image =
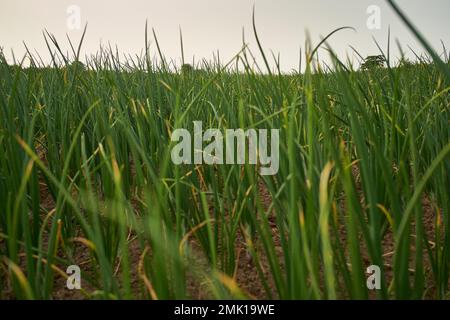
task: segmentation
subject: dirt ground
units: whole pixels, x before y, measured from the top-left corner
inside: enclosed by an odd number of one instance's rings
[[[250,299],[267,299],[268,297],[258,273],[256,264],[249,254],[242,232],[238,232],[236,243],[236,253],[238,257],[234,278],[240,288]],[[143,279],[139,275],[140,263],[143,251],[135,237],[130,233],[129,242],[129,252],[132,271],[132,291],[138,297],[148,296],[143,294],[146,290]],[[74,259],[82,268],[84,275],[94,278],[99,276],[91,265],[92,257],[84,243],[74,243]],[[81,290],[68,290],[66,286],[66,278],[55,272],[53,299],[85,299],[86,297]],[[188,272],[187,278],[188,294],[193,299],[207,299],[212,297],[206,284],[198,280],[195,275]],[[392,264],[394,249],[394,242],[392,233],[388,231],[383,239],[383,256],[385,260],[384,266],[387,283],[392,280]],[[428,198],[424,197],[422,202],[425,230],[429,240],[433,238],[436,218],[433,206]],[[269,263],[261,244],[256,237],[255,245],[260,257],[260,267],[266,279],[273,298],[278,298],[273,280],[271,276]],[[430,262],[426,250],[424,250],[424,260],[427,293],[425,298],[433,299],[435,291]],[[276,251],[282,270],[284,270],[283,253],[280,241],[280,234],[272,215],[269,219]],[[55,207],[53,200],[44,182],[41,182],[41,192],[42,206],[49,211]],[[202,258],[206,266],[206,258],[202,255],[200,246],[194,237],[190,237],[189,244],[197,259],[197,263],[201,264]],[[260,183],[259,192],[264,208],[268,209],[271,202],[271,197],[264,185]],[[11,285],[7,279],[0,279],[0,283],[3,283],[2,297],[13,298]],[[346,243],[346,231],[342,220],[338,228],[339,239],[342,243]],[[369,256],[367,250],[361,240],[361,249],[364,264],[370,265]],[[82,284],[84,291],[90,294],[96,290],[85,280]],[[413,256],[411,257],[410,266],[412,276],[414,273]],[[115,274],[118,278],[120,262],[118,261]],[[414,238],[412,234],[411,249],[414,254]],[[0,277],[7,271],[0,269]],[[64,266],[57,266],[60,270],[65,271]],[[371,293],[370,298],[376,298],[375,294]],[[60,249],[59,254],[64,259],[63,253]],[[429,244],[433,247],[433,243]]]

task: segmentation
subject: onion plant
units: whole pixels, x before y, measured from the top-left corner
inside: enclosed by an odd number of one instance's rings
[[[121,57],[113,47],[101,47],[97,54],[81,59],[80,52],[84,36],[70,54],[63,53],[57,39],[47,31],[44,35],[52,60],[49,66],[29,50],[22,61],[10,66],[0,51],[0,298],[45,299],[62,297],[69,265],[79,265],[82,270],[82,296],[92,299],[112,299],[255,298],[248,274],[240,275],[243,262],[251,264],[264,293],[256,298],[305,299],[413,299],[449,297],[450,256],[449,59],[441,60],[393,3],[395,9],[429,51],[413,64],[398,64],[390,60],[389,49],[379,49],[388,66],[364,70],[340,60],[325,40],[313,48],[309,43],[302,59],[306,69],[283,75],[275,56],[273,65],[265,52],[253,23],[259,51],[254,53],[245,45],[230,61],[222,62],[218,55],[187,70],[166,59],[153,30],[156,47],[151,49],[145,28],[145,55]],[[202,121],[205,128],[280,129],[280,169],[275,176],[260,176],[258,166],[245,164],[203,165],[189,164],[175,165],[169,156],[173,147],[170,134],[177,128],[192,130],[193,121]],[[381,271],[381,288],[373,292],[366,285],[368,266],[377,265]],[[332,63],[324,66],[316,61],[318,48],[328,50]],[[262,55],[264,66],[255,65],[256,55]],[[158,60],[150,55],[156,49]]]

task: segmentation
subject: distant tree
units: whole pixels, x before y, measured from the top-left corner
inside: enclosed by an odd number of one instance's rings
[[[184,75],[191,74],[194,70],[195,69],[191,66],[193,65],[187,64],[183,64],[181,68],[181,73]]]
[[[78,61],[74,61],[70,64],[69,69],[73,70],[77,69],[80,73],[80,71],[85,71],[86,69],[85,65],[82,62]]]
[[[361,66],[361,69],[364,71],[372,70],[384,67],[385,63],[385,58],[381,55],[377,55],[373,56],[367,56]]]
[[[409,60],[405,58],[402,58],[399,62],[399,67],[409,68],[413,66],[414,66],[413,62],[412,62]]]

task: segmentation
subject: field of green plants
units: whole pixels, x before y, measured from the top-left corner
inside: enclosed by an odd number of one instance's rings
[[[178,70],[165,59],[154,34],[145,32],[146,44],[151,36],[157,45],[146,50],[142,56],[123,58],[112,48],[104,48],[80,63],[80,46],[73,44],[73,52],[65,55],[54,37],[46,33],[46,40],[54,62],[46,66],[35,53],[28,52],[29,66],[8,65],[4,54],[0,53],[0,298],[37,299],[81,298],[100,299],[264,298],[273,299],[449,299],[450,267],[450,138],[449,113],[450,68],[448,56],[439,58],[416,33],[429,53],[417,56],[414,62],[392,60],[388,48],[379,47],[386,65],[362,70],[338,59],[324,41],[320,47],[307,46],[300,62],[307,71],[283,74],[268,64],[277,65],[277,59],[265,54],[261,45],[256,53],[245,47],[230,61],[214,60]],[[192,129],[193,121],[203,121],[204,128],[280,129],[280,169],[275,176],[260,176],[256,165],[174,165],[169,155],[173,146],[169,135],[177,128]],[[72,264],[81,268],[81,290],[66,289],[67,269]],[[368,266],[381,267],[381,289],[367,289]],[[314,59],[318,50],[330,52],[332,64],[319,66]],[[150,49],[158,53],[158,63],[152,59]],[[254,58],[262,57],[263,65],[254,65]]]

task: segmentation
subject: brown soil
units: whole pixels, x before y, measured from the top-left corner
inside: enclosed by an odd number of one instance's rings
[[[267,295],[257,270],[257,266],[255,260],[251,258],[242,230],[239,230],[236,241],[237,268],[233,277],[240,288],[248,297],[255,299],[268,299]],[[136,297],[148,298],[148,289],[139,274],[139,265],[143,251],[137,239],[130,232],[129,243],[129,254],[132,271],[132,290]],[[99,275],[93,268],[91,252],[82,242],[74,243],[73,258],[82,269],[84,274],[91,278],[96,279]],[[206,299],[212,297],[206,281],[199,281],[199,274],[193,269],[187,273],[187,288],[189,296],[194,299]],[[82,291],[76,290],[67,290],[66,285],[66,278],[56,272],[54,279],[54,292],[52,298],[57,299],[82,299],[86,298]],[[257,237],[253,239],[255,248],[258,253],[260,266],[271,292],[273,298],[278,298],[273,280],[271,276],[270,267],[261,243]],[[428,239],[432,239],[435,230],[436,212],[429,198],[424,197],[422,201],[425,231]],[[385,260],[385,273],[388,285],[392,279],[392,261],[394,249],[394,242],[392,233],[388,231],[383,239],[383,256]],[[276,252],[281,268],[284,269],[283,251],[280,242],[280,235],[273,216],[269,216]],[[207,262],[195,237],[191,237],[188,242],[199,269],[206,268]],[[429,259],[425,248],[424,257],[427,293],[425,298],[433,298],[435,291]],[[56,206],[44,182],[41,181],[41,201],[43,208],[50,212]],[[11,285],[8,279],[4,277],[6,270],[4,265],[0,263],[0,282],[3,286],[1,296],[13,298]],[[264,185],[259,183],[259,193],[265,210],[267,210],[271,202],[271,197]],[[344,220],[341,216],[338,227],[339,240],[345,244],[347,239]],[[371,265],[367,249],[361,241],[361,249],[364,265]],[[97,289],[85,280],[82,285],[86,292],[91,294]],[[414,276],[414,258],[412,255],[410,262],[411,276]],[[415,253],[414,235],[411,235],[411,252]],[[120,260],[118,260],[115,275],[120,278]],[[57,254],[62,258],[68,258],[62,249]],[[55,264],[60,270],[65,271],[66,266]],[[25,262],[20,262],[23,271]],[[358,172],[354,172],[357,181]],[[371,294],[370,298],[375,298],[375,294]],[[339,204],[345,207],[345,203]],[[0,237],[0,247],[2,242]],[[433,247],[433,243],[429,244]]]

